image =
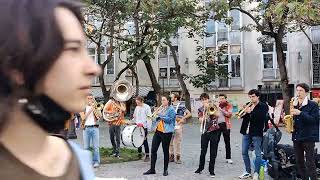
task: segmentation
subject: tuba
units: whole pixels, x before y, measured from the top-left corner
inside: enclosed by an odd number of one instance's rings
[[[291,98],[290,103],[290,113],[289,115],[285,115],[284,117],[284,121],[286,129],[287,132],[289,133],[293,133],[294,129],[294,125],[293,114],[292,116],[291,112],[294,108],[293,101],[294,103],[295,98],[293,98],[295,97]]]
[[[133,95],[133,86],[126,80],[119,80],[115,82],[114,83],[110,89],[111,92],[110,95],[112,97],[117,101],[122,102],[128,101]],[[103,109],[102,116],[103,114],[103,119],[110,122],[117,120],[118,120],[118,118],[121,114],[120,107],[116,107],[118,111],[111,114],[104,111]]]

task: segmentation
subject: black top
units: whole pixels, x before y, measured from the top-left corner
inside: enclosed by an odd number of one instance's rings
[[[258,136],[262,137],[263,135],[263,131],[268,129],[268,122],[269,118],[268,113],[268,107],[265,103],[261,102],[259,102],[254,108],[252,112],[250,113],[248,113],[243,116],[243,120],[240,131],[241,134],[246,135],[248,127],[249,127],[249,135],[252,136]]]
[[[295,108],[300,110],[302,114],[293,117],[294,119],[294,131],[292,135],[292,140],[294,141],[315,142],[319,142],[319,108],[316,102],[315,102],[308,100],[307,104],[301,107],[297,106],[295,106]]]

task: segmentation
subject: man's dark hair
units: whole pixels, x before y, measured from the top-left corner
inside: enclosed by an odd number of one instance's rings
[[[248,95],[253,95],[254,94],[258,97],[260,97],[260,92],[256,89],[251,89],[248,93]]]
[[[137,96],[135,99],[141,102],[144,102],[144,98],[140,96]]]
[[[200,100],[206,99],[210,99],[208,94],[206,93],[202,93],[200,96]]]
[[[176,97],[179,102],[181,98],[179,94],[177,93],[176,93],[171,94],[174,96],[175,99]]]
[[[227,95],[225,94],[219,94],[219,97],[223,96],[224,97],[227,99]]]
[[[296,85],[296,88],[299,87],[303,88],[305,91],[305,92],[309,92],[310,91],[310,87],[305,83],[300,83]]]

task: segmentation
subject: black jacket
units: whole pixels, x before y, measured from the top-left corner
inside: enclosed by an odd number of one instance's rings
[[[293,117],[294,119],[294,131],[292,135],[292,140],[295,141],[317,142],[319,142],[319,108],[316,102],[315,102],[308,100],[308,101],[307,105],[303,106],[299,109],[301,112],[301,114]]]
[[[269,118],[268,113],[268,107],[265,103],[261,102],[259,102],[255,107],[251,113],[246,114],[243,116],[243,120],[240,131],[241,134],[246,135],[247,133],[247,129],[249,126],[249,135],[252,136],[258,136],[263,137],[263,131],[268,129],[268,122]]]

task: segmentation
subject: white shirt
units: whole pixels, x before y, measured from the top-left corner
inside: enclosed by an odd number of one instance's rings
[[[151,110],[150,106],[144,103],[142,106],[136,106],[134,113],[134,119],[136,123],[142,123],[145,129],[146,128],[148,127],[148,120],[147,116],[151,116]]]
[[[87,117],[85,122],[85,126],[88,126],[95,125],[94,116],[93,110]],[[92,107],[90,106],[86,106],[86,115],[90,110],[91,112]]]

